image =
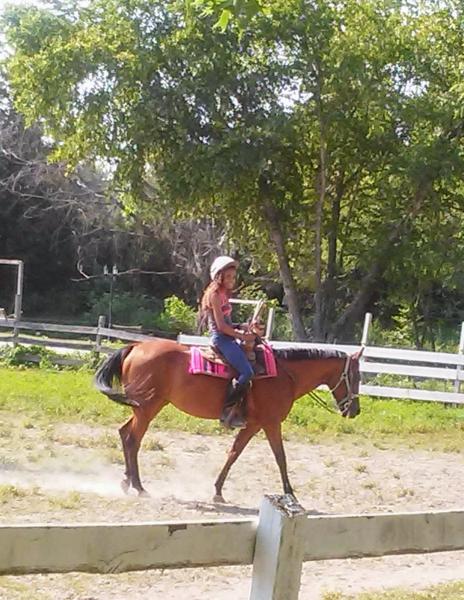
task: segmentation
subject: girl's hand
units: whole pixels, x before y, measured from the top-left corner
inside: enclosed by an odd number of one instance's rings
[[[256,337],[257,336],[253,333],[245,333],[243,337],[245,342],[254,342]]]
[[[250,330],[258,336],[263,337],[265,333],[265,326],[259,321],[253,321],[250,326]]]

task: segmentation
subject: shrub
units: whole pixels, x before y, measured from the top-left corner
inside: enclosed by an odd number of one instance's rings
[[[197,311],[188,305],[181,299],[174,295],[164,299],[164,310],[154,318],[154,326],[164,331],[168,331],[178,333],[195,333],[197,326]]]
[[[158,300],[143,294],[135,294],[125,291],[113,293],[111,310],[113,323],[128,325],[141,325],[148,328],[153,325],[153,321],[156,313],[161,308]],[[96,323],[100,315],[108,315],[109,311],[110,297],[109,292],[98,293],[90,293],[89,298],[90,309],[85,315],[85,320],[93,324]]]

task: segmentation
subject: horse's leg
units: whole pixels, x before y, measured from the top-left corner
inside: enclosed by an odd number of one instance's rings
[[[129,468],[129,479],[132,487],[138,491],[139,495],[148,495],[141,483],[138,464],[138,452],[144,435],[151,421],[167,403],[166,401],[159,401],[147,406],[138,407],[134,409],[134,415],[130,421],[130,427],[128,427],[128,433],[125,439],[126,443],[127,460],[127,464]]]
[[[125,463],[125,478],[121,481],[121,486],[124,492],[127,493],[131,483],[131,467],[129,461],[130,457],[129,456],[127,445],[128,436],[130,435],[130,430],[133,418],[132,416],[119,430],[119,434],[121,439],[122,444]]]
[[[263,428],[272,450],[279,468],[285,494],[289,494],[294,495],[292,487],[289,481],[287,471],[286,458],[282,439],[281,424]]]
[[[239,431],[228,454],[228,457],[215,483],[216,493],[214,497],[214,502],[224,502],[224,499],[222,495],[222,489],[226,478],[230,469],[250,440],[260,429],[260,427],[253,425]]]

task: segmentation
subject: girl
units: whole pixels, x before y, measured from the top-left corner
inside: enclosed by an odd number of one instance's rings
[[[233,408],[240,406],[254,372],[252,367],[237,340],[247,342],[254,341],[256,335],[242,331],[232,324],[231,315],[232,309],[229,298],[235,286],[238,263],[229,256],[220,256],[213,261],[210,270],[211,282],[206,289],[201,300],[201,313],[208,317],[208,325],[212,343],[221,353],[227,361],[238,373],[238,377],[233,379],[228,385],[222,414],[220,420],[227,428],[242,427],[246,425],[244,415]]]

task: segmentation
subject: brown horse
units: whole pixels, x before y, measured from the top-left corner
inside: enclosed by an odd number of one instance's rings
[[[134,414],[119,430],[125,459],[125,478],[121,483],[125,492],[132,486],[141,495],[146,493],[140,480],[137,457],[141,442],[150,422],[168,403],[193,416],[210,419],[218,419],[221,412],[227,381],[209,376],[188,374],[189,358],[189,348],[173,341],[157,340],[127,346],[108,357],[96,373],[95,382],[97,389],[113,400],[131,406]],[[224,466],[215,483],[216,492],[215,501],[223,501],[222,489],[229,470],[253,436],[263,429],[271,447],[279,468],[285,493],[294,494],[287,473],[286,459],[282,439],[281,426],[296,399],[325,383],[332,393],[342,417],[354,417],[359,414],[359,360],[362,350],[352,355],[332,350],[308,349],[274,350],[277,361],[277,377],[255,380],[247,397],[247,426],[238,432]],[[113,388],[113,377],[123,384],[122,392]]]

